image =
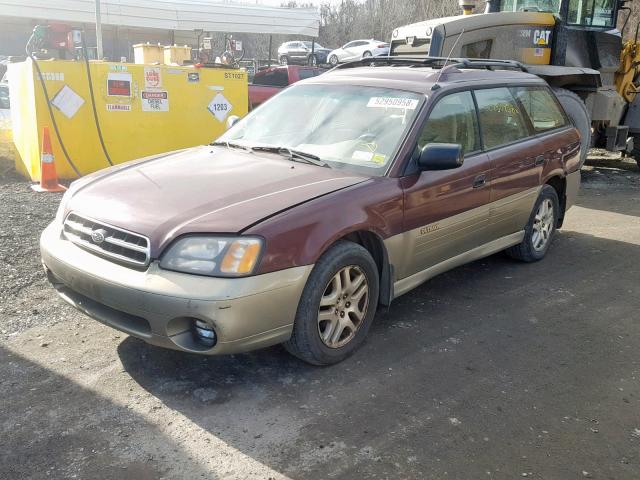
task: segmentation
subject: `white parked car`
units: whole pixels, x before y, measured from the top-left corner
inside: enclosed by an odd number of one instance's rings
[[[358,40],[352,41],[337,49],[330,52],[328,56],[328,60],[331,65],[334,66],[342,62],[352,61],[373,56],[389,55],[389,43],[371,39],[369,40]]]

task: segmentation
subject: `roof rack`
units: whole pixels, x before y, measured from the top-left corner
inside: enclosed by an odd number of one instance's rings
[[[490,59],[453,58],[437,57],[431,57],[419,58],[396,56],[379,56],[377,57],[371,57],[338,65],[335,69],[343,69],[370,66],[408,66],[412,67],[453,68],[499,70],[510,69],[528,72],[528,68],[519,62],[510,60]]]

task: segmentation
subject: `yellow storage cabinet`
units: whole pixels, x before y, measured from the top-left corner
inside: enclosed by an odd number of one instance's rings
[[[183,65],[186,61],[191,59],[191,47],[187,46],[181,46],[174,45],[170,46],[164,46],[164,64],[169,65]]]
[[[134,63],[139,64],[153,64],[157,63],[159,64],[163,63],[163,46],[160,44],[152,44],[147,42],[147,43],[133,45],[134,55]]]
[[[246,73],[240,70],[219,68],[203,69],[176,66],[89,62],[98,118],[107,150],[113,163],[117,164],[150,155],[209,143],[225,131],[227,118],[231,115],[245,116],[248,106],[248,90]],[[86,68],[84,62],[53,60],[39,62],[60,135],[69,156],[82,175],[110,166],[101,147],[93,111]],[[43,126],[48,126],[51,132],[56,168],[60,178],[69,179],[78,177],[64,155],[53,125],[42,87],[33,62],[29,58],[26,62],[9,64],[9,75],[14,143],[19,154],[17,169],[34,180],[40,179],[40,146]]]

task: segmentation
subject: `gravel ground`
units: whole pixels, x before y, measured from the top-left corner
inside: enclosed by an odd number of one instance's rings
[[[500,254],[446,273],[404,296],[378,315],[367,343],[357,355],[332,368],[313,368],[296,361],[278,347],[244,355],[204,358],[155,348],[89,320],[59,300],[44,278],[38,254],[38,234],[53,217],[61,194],[33,194],[26,182],[13,176],[0,177],[0,473],[0,478],[107,478],[130,479],[181,478],[356,478],[511,479],[524,477],[557,480],[588,478],[636,480],[640,477],[640,315],[640,175],[635,164],[595,151],[584,172],[583,191],[546,261],[530,265],[517,264]]]
[[[37,194],[29,188],[29,183],[18,177],[11,174],[0,177],[0,333],[9,337],[36,325],[52,325],[64,319],[70,312],[71,308],[61,308],[60,302],[51,302],[51,295],[41,266],[38,242],[40,233],[53,218],[62,194]]]

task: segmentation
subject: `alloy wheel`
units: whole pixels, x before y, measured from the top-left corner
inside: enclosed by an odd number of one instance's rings
[[[555,220],[553,204],[551,200],[546,197],[541,203],[536,213],[533,224],[532,245],[536,251],[540,251],[544,250],[548,243],[552,234]]]
[[[369,301],[369,285],[366,275],[360,267],[352,265],[344,267],[333,276],[326,287],[321,299],[318,314],[318,331],[323,344],[330,348],[341,348],[352,340],[365,319]]]

